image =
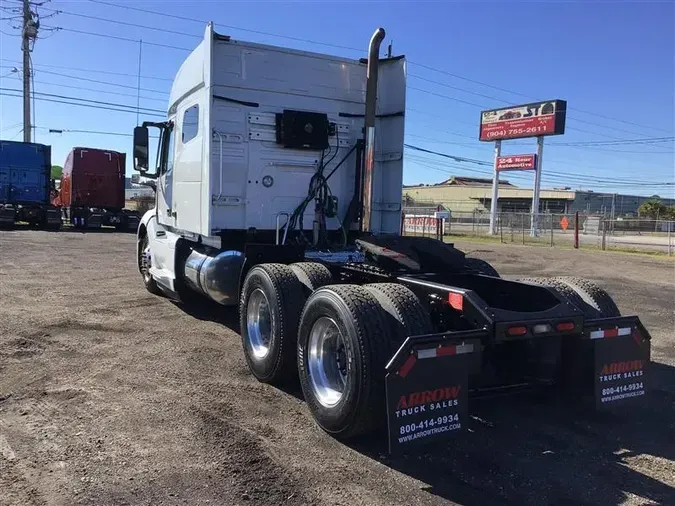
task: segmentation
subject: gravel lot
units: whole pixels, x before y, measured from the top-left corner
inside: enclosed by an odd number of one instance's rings
[[[653,335],[653,360],[647,398],[640,409],[604,417],[564,403],[535,404],[532,400],[507,398],[471,406],[476,418],[462,437],[435,447],[433,455],[392,459],[386,456],[384,437],[346,446],[325,435],[314,424],[296,390],[286,392],[255,382],[245,367],[234,311],[206,306],[191,314],[165,299],[152,296],[143,289],[134,261],[134,236],[110,233],[0,232],[0,505],[179,505],[304,505],[436,505],[457,503],[466,505],[675,504],[675,264],[670,260],[603,252],[565,251],[516,246],[457,243],[464,250],[492,262],[505,277],[568,274],[596,279],[614,295],[623,314],[637,313]]]

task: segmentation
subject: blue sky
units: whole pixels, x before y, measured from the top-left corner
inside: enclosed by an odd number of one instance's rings
[[[365,55],[369,38],[376,26],[384,26],[396,54],[404,53],[409,59],[406,142],[423,148],[490,162],[494,145],[477,141],[480,109],[556,98],[568,100],[567,134],[545,139],[543,187],[567,187],[673,197],[675,188],[648,184],[675,181],[674,142],[565,146],[561,143],[601,142],[675,136],[675,2],[518,1],[484,2],[327,1],[285,2],[276,1],[210,2],[109,0],[113,3],[202,20],[213,20],[217,31],[240,39],[358,58]],[[144,13],[91,1],[54,1],[39,8],[43,27],[33,53],[35,92],[136,106],[139,43],[79,33],[75,30],[193,49],[204,31],[203,23]],[[36,142],[52,144],[54,164],[61,164],[72,146],[98,147],[131,152],[131,137],[76,133],[50,134],[47,128],[131,133],[136,123],[136,114],[36,101]],[[172,78],[188,51],[143,44],[141,108],[165,110]],[[490,176],[490,167],[407,151],[404,174],[405,184],[438,182],[452,175]],[[20,39],[11,19],[0,21],[0,94],[22,87],[13,66],[20,68]],[[0,96],[0,138],[21,140],[21,99]],[[503,142],[504,154],[535,152],[535,139]],[[15,0],[0,0],[0,18],[12,17],[20,3]],[[532,187],[532,174],[508,174],[507,179],[521,186]],[[149,26],[158,30],[114,24],[110,20]],[[339,47],[304,42],[293,38],[328,43]],[[168,33],[161,30],[191,33],[194,37]],[[47,19],[56,9],[64,12]],[[141,119],[154,119],[141,111]]]

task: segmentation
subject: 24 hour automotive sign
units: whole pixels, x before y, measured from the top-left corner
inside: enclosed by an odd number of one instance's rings
[[[566,101],[562,100],[552,100],[499,109],[482,111],[481,115],[479,141],[494,141],[498,140],[563,134],[565,129]]]
[[[536,154],[526,154],[524,155],[510,155],[497,157],[496,162],[496,171],[517,170],[536,170]]]

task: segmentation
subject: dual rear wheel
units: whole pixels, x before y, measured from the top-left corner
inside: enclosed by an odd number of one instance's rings
[[[428,314],[414,293],[401,285],[388,283],[367,285],[331,285],[332,278],[326,266],[314,263],[300,263],[292,265],[264,264],[251,268],[243,284],[240,305],[241,327],[245,356],[251,372],[260,381],[279,385],[298,376],[306,402],[315,419],[323,429],[339,438],[345,439],[370,432],[385,422],[384,395],[385,365],[407,336],[430,333],[433,329]]]

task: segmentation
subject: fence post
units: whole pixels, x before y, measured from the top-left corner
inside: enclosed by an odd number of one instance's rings
[[[511,214],[510,219],[511,238],[511,243],[514,243],[514,218],[513,214]]]
[[[579,248],[579,213],[577,210],[575,213],[574,234],[574,248],[577,249]]]
[[[503,236],[503,222],[502,218],[503,216],[501,212],[499,215],[498,213],[498,220],[500,232],[500,243],[504,243]]]
[[[671,240],[672,232],[673,225],[675,225],[675,221],[669,221],[668,224],[668,256],[672,256]]]
[[[550,217],[550,247],[553,247],[554,245],[554,240],[553,221],[553,215],[551,212]]]
[[[603,251],[606,250],[606,235],[607,223],[604,219],[601,223],[602,225],[602,231],[601,248]]]
[[[522,244],[525,245],[525,227],[524,214],[521,214],[521,219],[522,237]]]

